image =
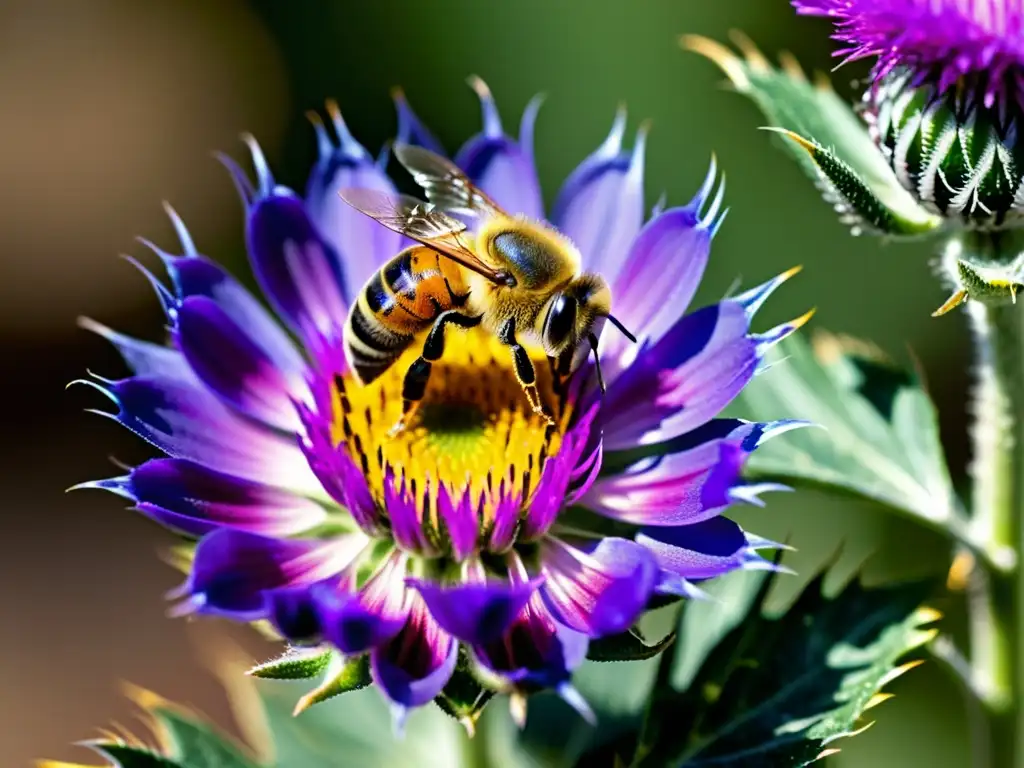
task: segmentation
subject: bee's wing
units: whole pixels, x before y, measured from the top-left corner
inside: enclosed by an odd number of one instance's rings
[[[434,205],[406,195],[390,194],[368,189],[351,188],[338,191],[341,198],[355,209],[374,219],[384,226],[421,243],[467,268],[484,276],[496,283],[505,283],[505,277],[492,266],[482,261],[464,241],[463,234],[467,228],[464,223],[438,210]]]
[[[399,143],[394,146],[394,154],[401,164],[410,172],[417,184],[423,188],[428,200],[439,208],[461,214],[492,216],[496,215],[509,216],[491,198],[473,184],[460,168],[445,158],[421,147]]]

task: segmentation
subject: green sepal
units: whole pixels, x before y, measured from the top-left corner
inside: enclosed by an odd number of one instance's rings
[[[869,724],[861,721],[865,712],[890,697],[880,691],[891,681],[920,662],[901,663],[905,655],[929,641],[936,632],[924,626],[939,617],[935,611],[920,606],[934,586],[925,582],[868,590],[853,581],[835,597],[827,598],[823,591],[824,576],[817,577],[781,617],[766,616],[763,604],[772,580],[766,580],[749,614],[716,644],[683,692],[663,683],[655,689],[632,765],[636,768],[672,765],[686,768],[709,765],[805,766],[831,753],[834,741],[857,734]]]
[[[676,637],[675,631],[670,632],[658,642],[648,645],[643,638],[633,631],[628,631],[619,634],[599,638],[590,641],[587,654],[589,660],[600,662],[612,662],[646,660],[655,657],[674,644]]]
[[[772,127],[764,129],[783,136],[802,150],[809,156],[820,174],[820,182],[825,192],[826,199],[833,204],[845,222],[855,227],[865,227],[874,232],[891,235],[913,236],[931,232],[939,226],[941,219],[925,213],[925,218],[915,219],[907,218],[885,205],[870,186],[852,167],[830,150],[822,146],[815,140],[806,138],[790,130]]]
[[[246,673],[257,678],[283,680],[310,679],[318,676],[326,670],[334,655],[332,649],[297,649],[293,648],[280,657],[255,666]]]
[[[956,288],[954,293],[932,316],[942,316],[965,301],[975,301],[991,306],[998,306],[1016,303],[1018,294],[1024,294],[1024,239],[1018,230],[1004,231],[981,231],[961,233],[958,237],[949,241],[943,259],[945,271]]]
[[[819,76],[811,83],[792,57],[785,57],[781,68],[773,67],[746,37],[736,36],[735,41],[745,55],[741,57],[717,42],[698,36],[686,36],[684,46],[708,58],[723,70],[736,90],[753,99],[775,129],[798,137],[799,142],[784,142],[785,146],[856,233],[862,228],[885,235],[914,236],[930,232],[941,226],[944,220],[924,209],[903,187],[868,133],[863,123],[846,102],[836,94],[826,78]],[[817,148],[812,153],[805,144]]]
[[[322,680],[318,686],[301,697],[296,704],[292,714],[296,716],[313,706],[340,695],[364,688],[372,683],[368,654],[348,659],[333,651]]]
[[[891,365],[880,352],[863,343],[818,332],[812,345],[799,336],[793,335],[766,351],[764,363],[768,368],[745,388],[741,399],[747,415],[761,421],[787,416],[806,420],[820,427],[798,430],[758,447],[744,466],[747,477],[838,489],[878,501],[930,526],[960,537],[966,524],[953,488],[940,440],[936,408],[916,377]]]
[[[441,710],[458,721],[470,736],[474,734],[477,722],[484,709],[495,694],[495,690],[484,685],[476,672],[476,665],[465,647],[460,646],[455,670],[451,678],[440,694],[434,700]]]

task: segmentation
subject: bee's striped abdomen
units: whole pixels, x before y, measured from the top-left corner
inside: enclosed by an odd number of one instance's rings
[[[345,348],[348,359],[361,381],[367,383],[382,375],[419,334],[431,326],[440,313],[466,303],[467,291],[460,266],[424,246],[413,246],[401,252],[386,264],[367,282],[350,311],[345,334]]]

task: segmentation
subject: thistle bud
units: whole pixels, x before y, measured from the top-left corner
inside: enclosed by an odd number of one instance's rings
[[[828,17],[836,24],[834,37],[844,45],[835,53],[846,61],[867,58],[875,61],[864,105],[878,144],[901,184],[930,212],[981,229],[996,230],[1020,225],[1024,210],[1024,150],[1017,145],[1024,91],[1024,7],[1017,0],[904,2],[900,0],[792,0],[799,14]]]
[[[930,212],[949,218],[955,218],[974,228],[995,229],[1020,225],[1024,212],[1024,149],[1017,137],[1022,116],[1017,100],[1001,100],[986,107],[986,85],[980,77],[963,78],[953,87],[943,90],[938,83],[920,80],[910,68],[892,70],[871,88],[865,97],[866,114],[872,135],[902,185]]]

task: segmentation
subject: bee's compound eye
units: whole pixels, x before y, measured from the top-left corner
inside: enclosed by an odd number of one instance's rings
[[[553,299],[546,318],[544,328],[544,339],[549,348],[554,349],[560,348],[570,337],[575,327],[577,314],[577,302],[574,298],[568,297],[563,294],[560,294]]]
[[[496,234],[491,241],[490,247],[498,260],[509,268],[504,271],[516,274],[513,285],[520,282],[525,288],[536,288],[546,285],[559,266],[559,260],[541,240],[527,233],[518,231],[507,231]]]

